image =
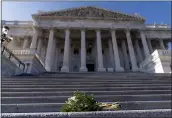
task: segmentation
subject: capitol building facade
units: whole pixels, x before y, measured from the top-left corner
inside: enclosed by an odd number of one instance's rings
[[[145,62],[145,60],[150,61],[150,56],[157,51],[158,53],[165,54],[170,54],[168,51],[168,44],[171,40],[171,29],[168,25],[164,24],[157,24],[149,25],[145,24],[145,19],[138,14],[130,15],[123,13],[112,11],[101,8],[90,6],[84,7],[74,8],[57,11],[44,12],[40,11],[36,14],[32,14],[33,21],[3,21],[2,23],[10,28],[9,35],[13,37],[13,40],[5,45],[25,63],[31,64],[27,71],[32,73],[44,71],[57,72],[138,72]],[[168,67],[166,68],[169,73],[170,63],[171,63],[168,58]],[[150,69],[152,72],[154,71]]]

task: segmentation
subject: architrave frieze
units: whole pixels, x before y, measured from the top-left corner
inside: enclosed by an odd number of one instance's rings
[[[44,29],[47,29],[51,27],[63,29],[69,27],[70,29],[70,27],[75,29],[79,29],[85,27],[83,28],[94,29],[101,29],[116,28],[127,29],[125,28],[138,29],[145,28],[145,24],[137,24],[137,23],[132,21],[130,22],[104,22],[103,20],[95,22],[93,21],[77,21],[69,22],[71,21],[64,22],[66,21],[52,20],[53,21],[45,20],[41,20],[43,21],[39,21],[39,23],[35,24],[34,25],[38,27],[40,27]]]

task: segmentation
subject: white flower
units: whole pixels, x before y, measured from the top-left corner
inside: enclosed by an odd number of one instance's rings
[[[76,96],[75,96],[68,98],[68,99],[67,103],[70,104],[71,104],[72,101],[77,102],[78,100],[77,101]]]
[[[73,100],[74,102],[76,100],[76,96],[75,96],[68,98],[69,101]]]

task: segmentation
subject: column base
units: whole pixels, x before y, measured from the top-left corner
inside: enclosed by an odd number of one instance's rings
[[[114,72],[114,69],[112,68],[107,68],[108,72]]]
[[[104,68],[98,68],[98,72],[106,72],[106,69]]]
[[[51,68],[50,67],[45,65],[45,68],[47,72],[50,72]]]
[[[135,72],[139,72],[141,70],[138,68],[132,68],[132,71]]]
[[[88,71],[86,67],[81,67],[80,70],[80,72],[87,72]]]
[[[69,68],[66,66],[64,66],[61,68],[61,72],[69,72]]]
[[[125,70],[121,67],[117,68],[114,70],[117,72],[123,72]]]

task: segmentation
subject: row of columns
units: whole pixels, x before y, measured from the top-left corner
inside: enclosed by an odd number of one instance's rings
[[[118,47],[116,37],[116,30],[114,29],[111,30],[111,35],[112,39],[110,40],[112,43],[112,50],[115,68],[115,71],[123,71],[125,70],[121,67],[120,62]],[[45,67],[47,71],[51,71],[51,67],[54,53],[52,53],[54,42],[54,30],[52,29],[50,29],[48,44],[46,53],[45,62]],[[63,65],[61,69],[61,72],[69,72],[69,64],[70,38],[70,31],[71,30],[67,29],[65,31],[65,43],[64,48]],[[101,36],[101,32],[100,30],[96,30],[96,34],[97,54],[98,66],[97,70],[100,72],[102,72],[106,71],[103,64],[102,45]],[[130,59],[132,70],[133,71],[138,71],[137,61],[133,47],[133,45],[130,34],[130,30],[125,30],[126,38],[127,40],[128,48]],[[81,72],[85,72],[87,71],[86,64],[86,40],[85,31],[83,28],[81,31],[81,65],[80,70]],[[32,42],[30,46],[31,49],[36,49],[36,45],[37,39],[38,41],[37,52],[39,55],[41,51],[42,41],[42,39],[38,39],[38,34],[35,30],[35,34],[33,37]],[[140,35],[143,46],[144,52],[146,57],[147,57],[151,54],[150,53],[148,46],[150,46],[149,41],[147,45],[147,43],[146,39],[144,35],[143,31],[140,31]],[[123,41],[122,44],[123,51],[125,59],[125,66],[128,67],[129,67],[128,59],[126,46],[125,43],[125,41]],[[138,55],[139,53],[139,60],[142,61],[143,61],[142,57],[140,56],[141,52],[139,48],[138,42],[136,40],[136,50]],[[28,43],[25,39],[24,43],[23,48],[27,46],[25,45]],[[110,71],[113,71],[112,68],[109,68]]]

